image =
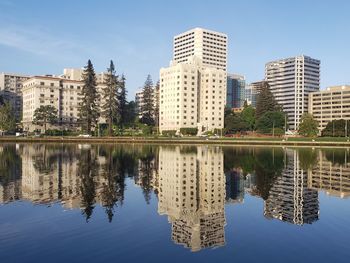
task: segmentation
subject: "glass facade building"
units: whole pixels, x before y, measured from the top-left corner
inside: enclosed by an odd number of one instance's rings
[[[233,74],[228,74],[227,79],[227,98],[226,103],[227,107],[232,108],[238,108],[243,107],[244,103],[246,99],[245,88],[246,83],[245,78],[244,76]]]

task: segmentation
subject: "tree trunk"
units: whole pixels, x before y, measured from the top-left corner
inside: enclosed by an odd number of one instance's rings
[[[109,127],[109,131],[108,134],[109,132],[109,137],[113,136],[112,135],[112,118],[109,118],[109,125],[108,123]]]

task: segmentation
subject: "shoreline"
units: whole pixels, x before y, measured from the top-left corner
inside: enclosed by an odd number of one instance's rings
[[[50,137],[28,138],[4,137],[0,137],[0,143],[52,143],[83,144],[90,143],[109,144],[107,143],[118,144],[154,144],[199,145],[209,145],[232,146],[236,145],[259,146],[295,146],[318,147],[322,146],[327,147],[350,147],[350,141],[323,141],[297,140],[267,139],[248,138],[244,139],[214,139],[192,138],[155,138],[133,137],[95,137],[89,138],[67,137]]]

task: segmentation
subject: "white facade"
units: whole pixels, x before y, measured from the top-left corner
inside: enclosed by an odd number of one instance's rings
[[[193,57],[185,63],[181,63],[173,62],[170,67],[160,69],[160,108],[159,112],[160,116],[160,132],[167,130],[174,130],[178,131],[182,128],[198,128],[198,132],[211,131],[215,129],[222,129],[224,126],[224,110],[226,98],[226,72],[220,69],[204,67],[200,59]]]
[[[287,114],[289,127],[290,130],[297,130],[300,122],[300,119],[303,113],[308,111],[308,94],[319,90],[320,86],[320,61],[306,56],[303,55],[295,57],[289,58],[270,62],[265,65],[265,80],[269,83],[271,91],[273,94],[277,102],[283,107],[283,111]]]
[[[173,60],[179,62],[187,62],[190,57],[195,56],[202,59],[204,67],[205,66],[213,67],[227,71],[226,70],[227,66],[227,35],[222,33],[217,32],[201,28],[195,28],[185,32],[174,37],[174,41]]]
[[[82,81],[71,80],[57,77],[37,76],[31,78],[23,83],[23,128],[27,131],[32,131],[36,129],[41,129],[41,127],[33,124],[34,113],[37,108],[46,105],[52,105],[57,109],[59,121],[58,122],[60,126],[66,129],[73,129],[79,127],[78,118],[79,109],[81,98],[81,90],[83,85]],[[97,87],[99,93],[102,94],[102,90],[104,86],[101,82]],[[104,123],[106,121],[102,118],[100,118],[100,123]],[[100,104],[101,102],[102,96],[100,96]]]

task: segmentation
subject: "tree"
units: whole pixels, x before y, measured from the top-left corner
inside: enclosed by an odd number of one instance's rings
[[[44,127],[44,133],[46,133],[47,123],[54,124],[57,120],[57,110],[54,106],[50,105],[44,105],[46,106],[41,106],[34,111],[34,116],[33,123],[39,125],[43,125]]]
[[[269,111],[265,113],[257,120],[257,122],[256,126],[259,133],[267,134],[278,133],[280,134],[283,133],[285,122],[285,115],[283,112],[279,111]]]
[[[255,109],[250,105],[245,105],[243,111],[241,113],[241,117],[243,121],[247,124],[249,130],[254,130],[255,124]]]
[[[127,123],[127,116],[128,104],[126,96],[127,96],[127,91],[125,85],[125,80],[126,80],[124,75],[123,74],[119,82],[118,83],[118,87],[119,91],[118,92],[119,110],[118,112],[120,113],[118,114],[119,120],[119,125],[122,130]]]
[[[97,82],[95,72],[92,64],[89,59],[87,65],[85,67],[82,78],[83,78],[82,96],[82,100],[79,109],[79,119],[81,123],[82,130],[90,134],[91,132],[91,128],[96,126],[98,121],[99,115],[99,110],[98,103],[99,95],[97,91]]]
[[[234,133],[239,132],[246,131],[249,129],[248,125],[242,118],[239,113],[238,114],[233,113],[226,116],[224,121],[225,125],[225,133]]]
[[[148,75],[143,88],[143,104],[141,108],[142,113],[141,122],[147,125],[153,126],[155,124],[154,117],[154,97],[153,82],[150,75]]]
[[[135,124],[136,116],[137,118],[136,107],[136,103],[134,101],[130,101],[126,106],[126,112],[124,122],[125,120],[125,124],[131,126]]]
[[[343,119],[338,119],[340,120],[334,120],[330,122],[328,122],[326,126],[322,131],[322,136],[340,137],[349,136],[349,131],[348,131],[350,127],[348,127],[349,123],[349,122]]]
[[[6,103],[0,106],[0,130],[5,131],[9,131],[14,130],[16,126],[16,122],[12,106],[8,103]]]
[[[309,137],[317,136],[318,132],[318,125],[319,125],[318,121],[314,119],[312,114],[306,113],[304,113],[301,118],[301,121],[299,125],[299,131],[298,129],[299,134],[304,136]]]
[[[102,116],[106,118],[108,125],[108,135],[112,137],[112,133],[113,121],[116,119],[119,112],[119,101],[117,95],[118,97],[118,76],[116,76],[116,73],[113,61],[111,59],[110,63],[110,67],[107,69],[107,73],[105,79],[105,83],[106,85],[104,89],[103,87],[103,93],[104,103],[102,106]]]
[[[269,84],[265,81],[263,81],[259,89],[259,93],[257,99],[256,109],[255,113],[256,119],[258,119],[267,112],[277,111],[281,110],[274,97],[270,90]]]

